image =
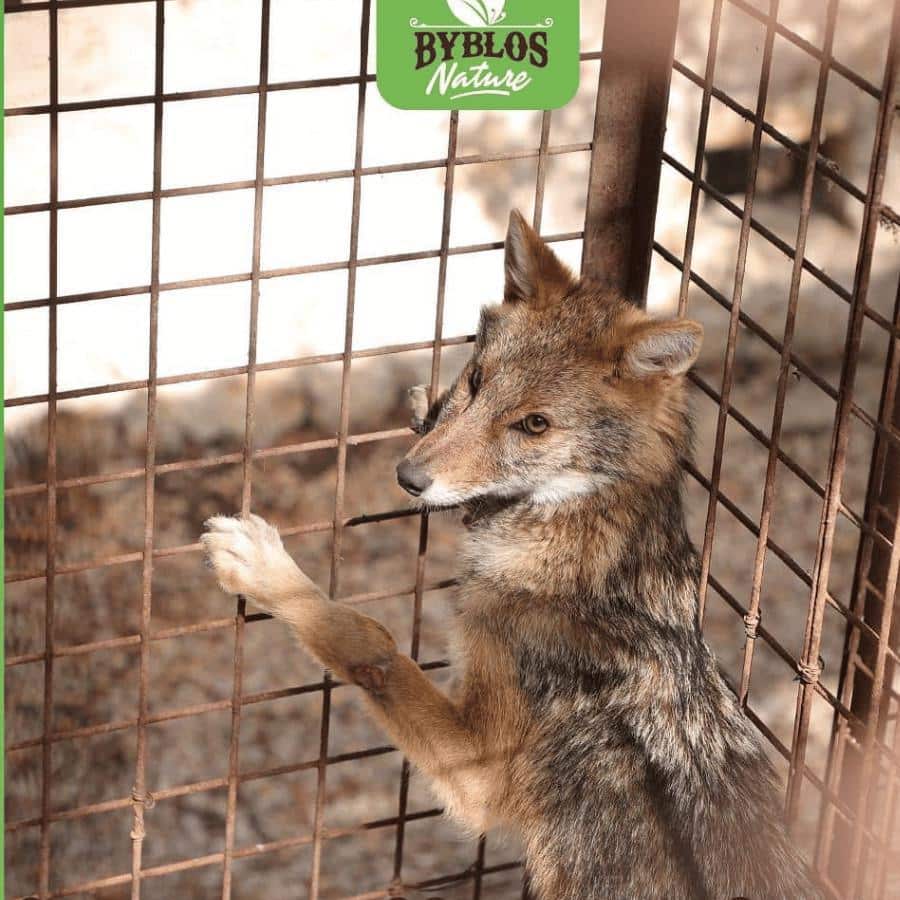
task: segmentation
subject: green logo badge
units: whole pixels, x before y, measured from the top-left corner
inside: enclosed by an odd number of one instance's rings
[[[567,104],[577,92],[579,77],[579,0],[378,0],[377,21],[377,82],[382,96],[392,105],[405,109],[553,109]]]

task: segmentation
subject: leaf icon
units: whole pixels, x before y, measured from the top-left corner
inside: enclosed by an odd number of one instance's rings
[[[464,24],[476,27],[486,26],[492,24],[491,14],[483,0],[447,0],[448,6],[455,17]]]
[[[506,13],[504,10],[505,4],[505,0],[498,0],[498,2],[493,2],[489,4],[489,23],[493,25],[503,21],[506,17]]]

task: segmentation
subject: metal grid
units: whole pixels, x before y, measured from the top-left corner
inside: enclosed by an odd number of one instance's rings
[[[766,27],[756,107],[750,110],[714,85],[724,0],[714,0],[705,70],[701,75],[676,59],[673,70],[703,90],[693,169],[664,152],[662,162],[690,182],[691,193],[684,252],[680,257],[657,240],[653,251],[681,272],[678,314],[688,313],[691,287],[727,311],[729,320],[720,391],[695,371],[690,377],[697,389],[719,406],[710,477],[689,464],[688,471],[709,495],[701,558],[700,608],[703,616],[710,588],[744,620],[746,638],[739,682],[732,685],[744,708],[788,766],[786,812],[789,824],[796,824],[803,789],[819,792],[822,804],[814,861],[817,874],[832,897],[886,897],[886,869],[892,850],[897,805],[898,743],[896,724],[898,695],[891,682],[898,657],[896,627],[891,631],[898,577],[897,431],[897,395],[900,286],[891,320],[866,304],[878,226],[899,221],[883,195],[892,129],[897,111],[900,56],[900,4],[894,3],[889,22],[890,36],[883,81],[876,86],[831,56],[839,12],[839,0],[823,2],[824,38],[820,49],[778,22],[779,0],[769,0],[766,11],[743,0],[728,1]],[[866,190],[858,189],[820,152],[828,81],[835,72],[878,101],[878,117]],[[816,181],[820,178],[863,205],[863,219],[852,291],[846,290],[805,256]],[[801,278],[810,276],[850,307],[839,385],[834,385],[793,351]],[[802,147],[765,120],[776,34],[817,60],[818,75],[808,147]],[[806,378],[836,404],[826,479],[824,484],[780,447],[788,385],[795,372]],[[753,217],[763,136],[772,139],[803,164],[799,220],[793,246]],[[741,206],[704,180],[704,164],[712,98],[753,126],[747,187]],[[753,231],[793,262],[782,336],[775,336],[741,308],[749,241]],[[809,572],[770,536],[779,465],[788,469],[822,500],[815,561]],[[737,344],[743,328],[781,356],[769,432],[763,431],[731,404]],[[765,724],[748,702],[754,652],[760,639],[797,673],[798,686],[792,740],[787,746]],[[760,623],[762,585],[767,558],[778,557],[808,590],[809,602],[801,653],[795,656]],[[732,292],[727,297],[692,269],[700,197],[720,205],[741,222]],[[721,489],[726,427],[731,419],[768,451],[760,514],[753,519]],[[717,515],[721,505],[756,539],[753,575],[746,604],[729,592],[711,571]],[[854,387],[864,322],[867,318],[883,331],[889,347],[877,419],[854,402]],[[845,503],[842,494],[852,417],[875,433],[866,509],[860,514]],[[853,524],[860,545],[850,605],[843,603],[829,591],[829,577],[838,518]],[[822,683],[821,642],[826,606],[836,611],[846,621],[846,644],[837,696]],[[813,697],[823,698],[834,710],[834,731],[825,780],[806,766]],[[876,809],[875,793],[884,790],[888,799]]]
[[[900,554],[897,541],[898,401],[900,294],[891,320],[866,304],[878,222],[900,223],[882,196],[892,125],[897,108],[900,2],[894,2],[885,79],[877,86],[831,57],[839,2],[827,0],[825,42],[818,48],[778,22],[778,1],[770,0],[767,13],[743,0],[726,0],[766,25],[766,41],[756,109],[751,111],[713,85],[724,0],[714,0],[705,73],[699,74],[673,58],[678,4],[612,0],[608,5],[594,139],[590,144],[551,145],[551,113],[543,114],[539,147],[526,151],[460,156],[458,152],[459,113],[450,113],[446,158],[378,167],[363,167],[365,101],[374,76],[368,72],[371,0],[363,0],[358,76],[269,84],[270,0],[261,0],[259,83],[240,87],[175,93],[164,93],[165,1],[155,0],[155,89],[152,95],[73,103],[59,103],[58,12],[73,7],[118,5],[139,0],[53,0],[8,6],[5,12],[44,11],[49,17],[50,104],[6,110],[8,116],[49,115],[50,167],[49,202],[6,208],[6,214],[49,213],[48,297],[7,303],[6,311],[45,307],[49,315],[49,385],[47,393],[7,400],[6,406],[48,405],[47,481],[7,488],[6,498],[46,495],[46,567],[10,573],[7,582],[46,581],[45,651],[10,657],[6,667],[44,663],[44,724],[42,737],[10,743],[6,752],[42,750],[41,815],[8,821],[7,833],[36,828],[40,836],[37,894],[42,900],[127,884],[136,899],[147,880],[191,869],[221,867],[223,899],[231,895],[233,861],[309,845],[312,849],[311,899],[319,896],[323,842],[372,829],[396,829],[393,881],[382,889],[346,900],[402,895],[405,825],[439,815],[439,810],[408,812],[409,768],[404,762],[396,816],[344,828],[325,826],[325,787],[329,765],[394,752],[384,745],[342,755],[328,754],[332,682],[327,674],[317,683],[251,694],[242,689],[244,629],[265,615],[247,615],[241,600],[235,616],[166,630],[152,629],[152,567],[161,558],[199,553],[199,544],[155,548],[153,536],[155,489],[158,476],[240,463],[243,469],[241,511],[251,509],[253,461],[328,449],[336,451],[337,479],[332,519],[281,530],[286,535],[332,533],[329,595],[355,604],[398,596],[413,597],[412,656],[418,659],[423,594],[451,583],[427,580],[428,517],[422,516],[414,585],[341,597],[341,552],[344,529],[416,514],[403,508],[349,518],[345,509],[348,448],[402,435],[398,430],[350,434],[350,374],[354,360],[414,350],[431,350],[431,386],[439,384],[442,348],[471,342],[472,335],[444,337],[443,324],[448,257],[500,248],[502,243],[450,246],[455,171],[460,166],[515,159],[536,159],[534,226],[541,226],[548,159],[555,155],[593,151],[585,232],[547,235],[549,242],[584,239],[585,274],[600,273],[640,302],[646,289],[652,251],[681,272],[679,313],[689,312],[689,290],[696,287],[730,314],[721,391],[695,373],[692,382],[719,407],[711,476],[690,465],[687,471],[710,494],[702,551],[701,605],[710,587],[743,618],[746,628],[745,657],[736,693],[768,741],[789,763],[787,812],[795,820],[802,790],[812,788],[825,799],[815,864],[833,897],[855,897],[859,878],[871,873],[871,897],[885,897],[885,873],[900,792],[900,729],[896,725],[899,698],[891,683],[899,654],[891,630]],[[155,112],[152,191],[59,201],[58,117],[61,112],[151,103]],[[239,95],[259,95],[254,180],[162,189],[163,109],[168,102]],[[135,200],[152,200],[151,283],[66,295],[58,294],[58,211]],[[68,392],[57,390],[57,311],[61,305],[142,294],[150,296],[149,377]],[[213,278],[160,282],[160,209],[164,198],[253,188],[254,196],[252,270]],[[161,292],[249,281],[251,292],[248,364],[170,377],[157,375],[159,297]],[[267,100],[270,92],[356,84],[358,93],[354,168],[272,179],[264,176]],[[266,278],[338,270],[348,271],[344,352],[258,364],[256,354],[260,282]],[[260,256],[264,187],[352,178],[353,196],[348,259],[265,271]],[[147,437],[145,465],[116,473],[57,478],[57,409],[62,400],[147,389]],[[162,386],[234,376],[247,376],[245,434],[241,452],[157,465],[157,391]],[[361,267],[433,258],[439,261],[434,340],[353,351],[356,275]],[[360,189],[364,176],[440,168],[445,174],[440,248],[369,258],[359,256]],[[254,447],[256,374],[332,362],[342,364],[339,428],[333,438],[262,449]],[[70,564],[58,563],[56,516],[60,491],[140,478],[144,484],[144,538],[142,551]],[[57,644],[54,633],[55,581],[62,575],[136,562],[142,563],[142,601],[139,633],[72,646]],[[139,702],[135,717],[86,727],[53,731],[54,660],[125,647],[140,647]],[[154,644],[192,633],[235,631],[233,694],[226,700],[150,714],[148,666]],[[51,757],[53,744],[131,729],[136,731],[137,751],[133,795],[68,809],[54,808]],[[220,711],[232,712],[228,776],[154,791],[147,778],[147,727],[154,724]],[[249,771],[241,768],[238,751],[243,707],[312,692],[322,697],[319,756],[287,766]],[[153,802],[221,789],[228,790],[224,849],[196,859],[149,867],[142,865],[146,810]],[[80,884],[51,887],[51,824],[131,808],[132,871]],[[239,784],[310,769],[318,774],[313,832],[264,844],[237,846],[235,827]],[[826,86],[833,71],[879,102],[879,117],[868,186],[861,191],[819,154]],[[856,277],[850,292],[804,256],[816,178],[825,179],[865,208]],[[835,386],[791,350],[802,275],[813,277],[850,307],[841,382]],[[820,64],[810,145],[803,149],[765,120],[773,42],[779,34]],[[823,483],[779,446],[788,378],[797,370],[836,404],[827,480]],[[801,214],[793,247],[753,217],[755,185],[764,135],[804,161]],[[775,336],[740,308],[750,232],[758,234],[794,261],[784,334]],[[711,99],[721,102],[753,124],[749,186],[741,207],[703,177]],[[823,500],[815,564],[809,572],[769,535],[778,465],[786,467]],[[731,404],[738,336],[743,326],[782,357],[773,420],[767,434]],[[794,740],[786,747],[747,703],[755,648],[761,639],[798,674]],[[767,554],[777,556],[810,592],[803,651],[796,657],[760,624],[761,587]],[[717,202],[741,221],[733,291],[727,297],[691,269],[700,199]],[[720,487],[727,421],[733,420],[768,450],[768,462],[761,514],[752,519]],[[746,604],[730,593],[710,569],[719,505],[734,516],[757,540],[754,576]],[[673,71],[703,89],[695,160],[692,170],[662,150],[669,80]],[[691,182],[685,253],[679,257],[653,238],[656,193],[663,164]],[[873,322],[891,338],[879,413],[873,417],[854,401],[853,391],[863,320]],[[859,514],[841,499],[851,417],[876,435],[866,509]],[[839,516],[859,531],[859,553],[852,602],[845,605],[828,591],[829,570]],[[835,609],[847,622],[847,647],[837,696],[819,681],[819,651],[825,607]],[[821,779],[805,764],[813,696],[834,708],[835,725],[827,779]],[[474,898],[481,897],[483,877],[518,865],[487,866],[483,839],[471,868],[417,886],[430,888],[470,880]],[[833,837],[843,828],[842,846],[850,848],[850,867],[840,884],[832,880]],[[875,821],[870,800],[875,786],[888,797]],[[611,196],[608,148],[621,150]],[[646,53],[634,54],[635,33],[646,37]],[[423,663],[426,670],[448,665],[440,660]]]

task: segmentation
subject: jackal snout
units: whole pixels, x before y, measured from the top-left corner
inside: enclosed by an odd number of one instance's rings
[[[420,497],[432,483],[433,479],[424,466],[408,458],[404,458],[397,466],[397,479],[400,486],[414,497]]]

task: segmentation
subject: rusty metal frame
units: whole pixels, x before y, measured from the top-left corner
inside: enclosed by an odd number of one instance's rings
[[[324,842],[374,829],[394,829],[393,879],[383,889],[344,900],[380,900],[412,887],[433,888],[469,881],[478,900],[486,876],[518,867],[518,862],[487,866],[483,838],[470,868],[409,886],[402,877],[407,823],[439,816],[437,808],[413,813],[408,810],[409,765],[401,766],[396,816],[337,829],[324,824],[327,769],[337,763],[395,753],[388,745],[335,756],[328,750],[331,695],[344,687],[326,673],[315,683],[250,694],[242,688],[244,630],[268,616],[247,613],[241,599],[233,616],[165,630],[152,628],[152,574],[156,559],[199,553],[199,544],[155,548],[153,537],[155,489],[160,475],[242,465],[241,511],[250,510],[254,461],[334,449],[338,474],[331,518],[283,529],[284,535],[332,534],[330,596],[357,605],[395,597],[410,598],[414,615],[409,650],[419,660],[422,607],[428,594],[454,584],[427,578],[428,516],[422,515],[414,581],[385,590],[347,596],[339,589],[344,529],[416,515],[405,508],[347,517],[345,506],[348,448],[398,438],[405,430],[350,433],[350,374],[355,361],[413,350],[431,351],[431,390],[440,382],[442,348],[468,344],[473,335],[445,336],[443,318],[449,257],[502,248],[501,242],[452,246],[450,238],[457,167],[507,160],[536,160],[534,225],[541,228],[548,163],[553,156],[591,151],[585,231],[544,236],[551,241],[584,240],[583,274],[615,285],[638,303],[644,300],[653,256],[680,271],[679,314],[688,314],[691,287],[729,313],[721,390],[694,373],[693,385],[718,407],[717,426],[710,476],[688,463],[687,472],[709,495],[701,561],[701,603],[713,592],[743,620],[746,636],[741,677],[732,687],[750,718],[789,767],[786,811],[795,818],[804,789],[818,791],[824,807],[814,865],[831,898],[857,897],[864,873],[872,874],[872,899],[883,898],[890,836],[900,813],[900,732],[899,694],[891,682],[899,659],[897,602],[900,427],[896,413],[900,372],[900,298],[890,319],[866,303],[878,222],[900,225],[900,217],[882,194],[892,126],[898,109],[900,0],[893,2],[891,38],[883,82],[875,85],[832,56],[840,0],[823,0],[824,43],[817,47],[778,20],[778,0],[769,0],[767,11],[746,0],[713,0],[705,71],[701,74],[674,58],[678,0],[608,0],[593,142],[561,145],[551,142],[551,112],[542,116],[539,146],[518,152],[458,154],[459,113],[450,113],[446,157],[370,168],[363,165],[366,99],[374,78],[367,68],[372,0],[362,2],[358,72],[335,78],[273,83],[268,80],[269,0],[261,0],[259,82],[231,88],[165,93],[165,0],[155,0],[155,82],[153,95],[59,103],[58,14],[63,9],[125,5],[140,0],[48,0],[24,5],[7,2],[6,14],[45,12],[49,22],[49,103],[6,110],[7,117],[48,115],[50,158],[48,202],[7,207],[7,216],[49,213],[48,297],[6,303],[5,311],[47,308],[49,320],[48,392],[8,399],[6,407],[46,404],[48,427],[46,479],[5,489],[7,499],[42,495],[48,521],[44,568],[7,572],[7,583],[45,582],[44,650],[6,658],[6,668],[44,664],[44,719],[41,737],[10,740],[6,753],[40,752],[43,773],[40,815],[22,819],[11,809],[6,833],[35,829],[41,835],[35,896],[42,900],[125,884],[137,900],[145,880],[197,868],[222,867],[222,900],[230,898],[233,860],[309,846],[313,858],[310,900],[318,899]],[[59,200],[59,113],[150,104],[155,112],[152,190]],[[259,96],[254,179],[169,189],[162,187],[162,137],[165,103],[251,94]],[[139,200],[152,201],[151,282],[60,296],[57,275],[58,211]],[[69,391],[57,389],[57,316],[60,305],[148,294],[150,328],[148,378]],[[248,364],[163,378],[157,372],[159,297],[165,291],[242,282],[251,285]],[[216,277],[160,282],[159,261],[162,199],[236,190],[255,192],[251,270]],[[267,98],[271,92],[354,85],[358,93],[354,167],[271,179],[264,174]],[[349,273],[344,346],[341,353],[257,363],[256,343],[260,282],[276,277],[338,270]],[[264,270],[260,258],[264,187],[336,179],[353,181],[348,257],[328,263]],[[147,440],[143,466],[62,480],[57,476],[57,412],[60,401],[142,389],[147,390]],[[245,435],[240,452],[161,464],[156,461],[157,393],[161,386],[246,375]],[[439,260],[434,340],[355,351],[352,345],[356,277],[360,268],[421,259]],[[366,258],[359,256],[360,187],[365,176],[427,170],[444,171],[441,245],[431,250]],[[255,375],[326,363],[341,363],[339,431],[327,439],[266,448],[255,447]],[[139,478],[144,482],[143,548],[134,552],[68,564],[58,561],[55,517],[61,491]],[[126,647],[140,651],[139,702],[134,717],[78,728],[53,730],[54,660]],[[141,613],[138,633],[88,643],[64,644],[55,634],[55,584],[60,575],[140,562]],[[156,642],[227,629],[236,635],[232,691],[226,700],[150,713],[148,664]],[[51,750],[56,743],[134,729],[138,748],[132,795],[62,810],[53,805]],[[228,710],[232,716],[226,777],[154,790],[146,775],[148,725]],[[243,707],[309,693],[323,699],[318,756],[267,769],[242,770],[238,751]],[[52,887],[51,824],[131,808],[132,870],[89,882]],[[141,859],[150,803],[214,790],[227,791],[226,834],[221,852],[147,868]],[[240,784],[298,771],[318,773],[313,831],[265,844],[237,846],[235,828]],[[819,152],[826,94],[830,73],[837,73],[879,104],[879,119],[868,185],[856,186]],[[865,210],[856,276],[849,291],[805,256],[815,180],[824,180]],[[840,381],[835,386],[792,350],[801,277],[812,277],[849,308],[846,350]],[[802,148],[766,120],[769,74],[776,35],[812,57],[819,67],[810,144]],[[836,404],[828,476],[823,483],[780,446],[787,382],[797,370]],[[714,85],[721,18],[726,2],[760,22],[767,31],[756,108],[748,109]],[[753,215],[756,174],[764,136],[804,163],[800,218],[793,244],[774,234]],[[751,178],[742,205],[721,193],[703,177],[711,100],[715,99],[752,124]],[[823,502],[816,559],[808,571],[769,534],[778,466],[794,473]],[[792,261],[784,331],[774,335],[741,308],[750,233],[760,236]],[[748,330],[781,356],[770,431],[761,430],[731,402],[740,329]],[[799,678],[794,734],[789,746],[772,733],[750,703],[754,650],[761,639]],[[808,618],[800,654],[787,648],[761,624],[762,586],[767,555],[777,556],[809,592]],[[741,222],[733,289],[727,297],[691,268],[700,203],[716,203]],[[768,451],[761,513],[750,516],[720,486],[727,423],[733,422]],[[757,540],[753,577],[745,598],[735,597],[716,577],[711,560],[720,505]],[[686,164],[662,150],[672,73],[703,90],[695,158]],[[691,183],[685,250],[680,257],[654,238],[656,199],[663,165]],[[864,320],[876,325],[890,345],[879,412],[873,416],[853,400],[856,365]],[[875,445],[865,510],[855,510],[841,497],[851,419],[873,433]],[[859,532],[857,572],[849,605],[829,592],[828,577],[838,516]],[[845,619],[847,636],[839,689],[834,694],[819,680],[819,647],[826,606]],[[833,709],[834,729],[828,772],[823,780],[806,763],[810,710],[816,696]],[[832,866],[837,834],[850,851],[849,872],[837,879]],[[877,811],[871,797],[873,785],[883,786],[886,800]],[[426,671],[444,667],[446,660],[421,661]]]
[[[431,350],[432,385],[439,383],[442,348],[470,344],[474,335],[443,336],[443,314],[449,257],[503,248],[501,242],[454,246],[449,243],[455,168],[492,162],[535,159],[536,170],[534,223],[540,227],[549,158],[591,151],[591,143],[555,144],[550,140],[551,113],[543,114],[539,145],[532,150],[464,155],[457,154],[459,113],[450,113],[446,158],[370,167],[362,165],[366,95],[375,77],[367,70],[371,0],[363,2],[358,73],[345,77],[274,83],[268,81],[269,0],[261,0],[259,83],[231,88],[173,93],[163,91],[166,0],[155,0],[155,87],[152,95],[60,104],[58,88],[58,15],[62,9],[122,5],[137,0],[52,0],[25,5],[7,5],[6,13],[44,12],[50,21],[50,104],[5,110],[8,117],[50,115],[50,194],[47,202],[6,208],[8,217],[46,211],[51,219],[49,248],[50,292],[44,299],[6,302],[5,311],[47,307],[50,318],[50,376],[47,394],[7,399],[7,407],[47,404],[49,433],[47,477],[43,482],[9,487],[7,499],[43,495],[48,513],[46,565],[39,571],[9,571],[7,583],[44,582],[46,586],[45,650],[7,658],[7,668],[44,663],[44,725],[41,737],[8,742],[6,753],[41,752],[43,763],[41,815],[29,818],[9,817],[7,834],[36,828],[41,836],[35,897],[59,897],[126,884],[135,900],[147,880],[197,868],[222,867],[222,898],[231,896],[232,861],[293,848],[310,847],[314,858],[310,897],[319,895],[321,854],[324,842],[376,829],[395,829],[394,879],[383,890],[359,895],[354,900],[397,895],[402,889],[405,824],[438,816],[441,810],[408,811],[409,765],[402,763],[397,816],[342,828],[325,826],[325,779],[330,765],[396,753],[393,747],[378,746],[340,755],[328,752],[329,707],[332,692],[343,687],[326,673],[320,681],[279,690],[246,693],[241,685],[244,629],[268,618],[265,614],[248,615],[241,599],[234,616],[161,631],[152,627],[152,572],[157,559],[200,552],[198,543],[162,549],[153,545],[156,478],[174,472],[198,473],[229,465],[242,465],[242,512],[251,509],[253,462],[328,449],[336,451],[338,473],[332,519],[281,529],[284,536],[329,533],[333,535],[330,595],[352,605],[405,596],[413,602],[412,656],[418,659],[422,605],[428,594],[452,586],[454,582],[428,580],[425,563],[428,535],[428,517],[422,515],[415,581],[391,589],[347,596],[340,592],[341,536],[346,528],[419,515],[404,507],[349,518],[344,512],[348,448],[406,436],[406,428],[355,434],[349,432],[350,374],[354,361],[414,350]],[[151,104],[154,110],[153,184],[150,191],[60,200],[58,190],[58,116],[67,111]],[[170,189],[162,188],[162,137],[165,103],[253,94],[259,97],[255,179]],[[61,210],[139,201],[152,201],[151,282],[63,296],[57,291],[57,216]],[[147,379],[60,392],[56,378],[56,316],[61,305],[149,294],[150,335]],[[161,201],[171,197],[249,189],[255,191],[252,269],[222,277],[159,281]],[[241,282],[251,284],[251,321],[247,365],[163,377],[157,374],[159,296],[166,291]],[[358,93],[356,150],[354,168],[267,179],[264,174],[267,95],[277,91],[314,89],[341,85],[356,86]],[[348,270],[348,298],[344,352],[256,363],[256,340],[260,282],[277,276]],[[345,179],[353,181],[349,258],[321,264],[273,270],[262,270],[260,255],[264,187]],[[147,436],[145,461],[141,467],[67,479],[57,478],[56,412],[60,401],[147,389]],[[434,340],[356,351],[351,348],[356,271],[364,267],[433,258],[439,263]],[[156,462],[157,389],[169,385],[221,379],[236,375],[247,375],[245,434],[241,452],[162,464]],[[433,250],[366,258],[358,256],[358,239],[362,178],[374,175],[443,169],[445,182],[441,244]],[[342,367],[340,425],[335,437],[267,448],[254,446],[255,374],[340,362]],[[59,493],[72,489],[140,479],[144,482],[144,536],[142,550],[72,564],[59,564],[54,519]],[[54,637],[54,586],[57,576],[129,564],[141,563],[142,601],[138,633],[76,645],[65,645]],[[140,649],[139,699],[135,717],[71,729],[52,729],[54,660],[128,647]],[[235,633],[234,679],[230,699],[150,713],[149,705],[149,661],[156,642],[228,629]],[[52,747],[60,742],[134,730],[137,741],[134,787],[130,796],[63,809],[54,808],[50,759]],[[227,710],[232,713],[227,776],[155,791],[147,781],[147,726]],[[309,693],[323,698],[319,757],[267,769],[243,770],[238,754],[242,708]],[[77,884],[53,885],[50,834],[51,825],[131,808],[132,871]],[[215,790],[227,791],[225,843],[220,853],[149,867],[143,864],[143,843],[153,821],[145,812],[153,803]],[[315,770],[318,782],[313,831],[273,842],[245,847],[235,844],[239,785],[294,772]],[[430,888],[470,881],[477,897],[486,876],[520,867],[518,862],[487,866],[483,841],[470,868],[431,879],[418,887]],[[582,232],[546,235],[552,241],[581,240]],[[425,671],[447,667],[447,661],[422,661]],[[582,60],[599,60],[599,52],[582,53]]]
[[[743,619],[746,636],[740,680],[732,686],[749,716],[789,766],[786,807],[789,822],[796,821],[803,786],[812,787],[821,796],[822,810],[814,864],[830,898],[886,897],[885,873],[897,811],[900,773],[896,726],[890,740],[886,723],[896,719],[900,696],[891,681],[898,658],[896,616],[892,628],[900,553],[898,546],[897,450],[899,433],[894,412],[897,383],[898,311],[889,319],[866,304],[877,229],[881,223],[894,225],[899,219],[882,194],[892,125],[897,113],[897,80],[900,63],[900,4],[893,3],[887,59],[881,87],[870,83],[831,56],[840,0],[823,0],[824,37],[821,48],[812,45],[778,21],[778,0],[770,0],[767,13],[743,0],[713,0],[706,68],[701,76],[676,59],[673,70],[704,91],[693,168],[663,152],[662,162],[690,182],[691,196],[684,252],[681,258],[657,241],[653,247],[658,256],[681,272],[680,315],[689,311],[688,294],[692,286],[730,314],[721,391],[696,372],[690,376],[696,387],[719,407],[710,478],[690,464],[687,471],[710,494],[701,560],[701,607],[711,589]],[[879,112],[867,189],[852,184],[819,152],[825,99],[830,72],[837,72],[878,102]],[[846,290],[804,256],[816,178],[826,181],[863,206],[864,217],[852,290]],[[809,146],[802,148],[766,121],[765,110],[773,38],[778,34],[819,61],[819,70]],[[840,383],[834,386],[792,351],[801,278],[805,273],[850,307]],[[798,371],[836,404],[827,479],[823,485],[779,447],[787,386],[791,374]],[[750,111],[714,85],[722,11],[727,1],[766,26],[757,108]],[[755,178],[763,134],[804,164],[796,242],[790,244],[753,218]],[[741,206],[706,182],[703,171],[711,102],[714,98],[754,126],[748,187]],[[773,335],[740,308],[748,238],[752,230],[793,262],[782,337]],[[808,572],[769,536],[778,466],[783,464],[822,500],[817,555]],[[741,327],[752,333],[781,356],[772,422],[768,433],[760,429],[731,404],[735,351]],[[749,703],[754,648],[761,639],[797,673],[798,686],[793,739],[788,747],[769,731]],[[761,589],[767,555],[777,556],[809,591],[809,605],[802,653],[793,656],[761,623]],[[733,291],[726,297],[692,269],[692,258],[700,199],[718,204],[741,221]],[[769,451],[761,512],[754,520],[720,488],[725,428],[729,418]],[[731,594],[711,572],[717,509],[721,505],[757,539],[754,573],[746,604]],[[853,391],[864,319],[875,323],[886,337],[889,349],[878,416],[873,417],[855,403]],[[862,516],[842,499],[851,417],[873,431],[875,440],[867,504]],[[829,592],[828,583],[838,516],[850,521],[860,537],[855,585],[849,607]],[[825,609],[829,606],[845,619],[847,636],[840,685],[836,696],[821,683],[819,652]],[[812,701],[817,695],[834,709],[834,734],[825,781],[806,767]],[[851,741],[862,747],[862,761],[849,765],[843,754]],[[877,817],[871,799],[878,784],[888,795]],[[865,870],[875,873],[868,887],[862,882]]]
[[[603,72],[598,89],[586,218],[582,275],[614,287],[638,304],[645,300],[649,278],[663,142],[679,9],[677,0],[659,3],[642,1],[609,0],[605,11]]]

